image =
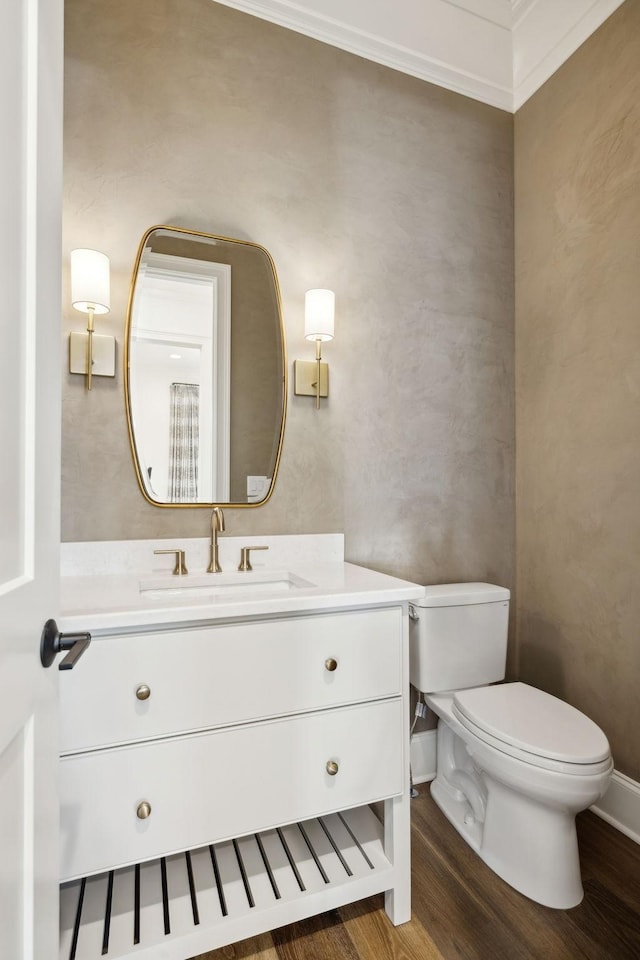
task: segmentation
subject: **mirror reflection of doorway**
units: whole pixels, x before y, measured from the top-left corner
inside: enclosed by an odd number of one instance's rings
[[[165,502],[209,502],[229,499],[231,266],[150,253],[136,291],[130,367],[132,400],[144,398],[145,403],[134,403],[138,451],[148,492],[155,499]],[[176,317],[181,321],[177,330]]]

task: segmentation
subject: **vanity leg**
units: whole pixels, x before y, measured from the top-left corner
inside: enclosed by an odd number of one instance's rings
[[[393,887],[385,892],[385,909],[388,916],[395,926],[411,920],[411,849],[410,804],[409,783],[410,779],[409,756],[409,741],[407,736],[404,750],[403,779],[405,786],[402,795],[386,800],[384,806],[384,844],[385,854],[394,867],[394,878]],[[409,617],[408,604],[404,603],[403,608],[403,675],[405,679],[403,694],[403,728],[408,733],[410,724],[409,719]]]
[[[395,926],[411,920],[411,866],[410,833],[410,802],[408,788],[402,795],[385,801],[384,818],[384,845],[386,857],[394,864],[394,886],[385,892],[385,909],[388,916]]]

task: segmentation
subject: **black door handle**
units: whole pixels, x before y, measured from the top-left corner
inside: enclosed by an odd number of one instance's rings
[[[59,670],[68,670],[72,669],[80,657],[84,653],[91,641],[91,636],[90,632],[60,634],[55,620],[51,619],[46,622],[41,636],[40,653],[41,662],[44,667],[50,667],[59,652],[68,651],[66,655],[59,665]]]

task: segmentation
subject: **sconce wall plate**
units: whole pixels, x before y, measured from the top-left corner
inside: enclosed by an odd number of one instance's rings
[[[294,394],[298,396],[317,396],[317,389],[316,389],[318,365],[316,361],[310,361],[294,360]],[[329,376],[328,363],[320,362],[320,389],[319,396],[323,398],[328,397],[328,390]]]
[[[116,340],[111,336],[94,334],[92,336],[92,376],[98,376],[115,377],[116,352],[115,348]],[[72,374],[87,375],[87,341],[89,336],[87,332],[71,332],[69,339],[69,369]]]

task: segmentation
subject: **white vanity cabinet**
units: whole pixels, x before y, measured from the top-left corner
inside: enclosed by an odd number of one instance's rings
[[[409,920],[408,705],[407,603],[288,613],[259,617],[202,620],[96,632],[90,648],[73,671],[61,674],[61,960],[137,957],[180,960],[384,890],[387,910],[394,924]],[[385,800],[384,827],[368,805]]]

